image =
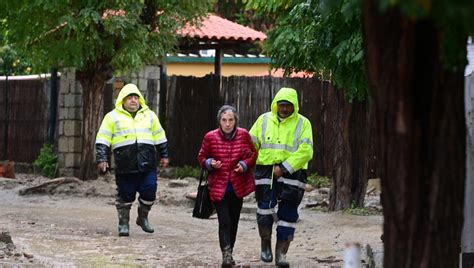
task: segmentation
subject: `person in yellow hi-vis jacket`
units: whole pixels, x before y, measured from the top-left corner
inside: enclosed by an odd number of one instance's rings
[[[96,137],[96,160],[99,170],[104,172],[109,168],[108,157],[111,148],[113,152],[115,163],[115,174],[117,189],[116,206],[118,214],[118,236],[129,236],[129,226],[130,210],[138,191],[139,197],[138,216],[136,222],[145,232],[153,233],[154,229],[148,221],[148,214],[156,199],[157,181],[157,159],[156,152],[160,151],[160,167],[166,167],[168,163],[168,142],[164,131],[156,114],[146,105],[145,100],[135,84],[127,84],[121,90],[115,104],[115,109],[105,115]]]
[[[271,111],[260,115],[249,132],[258,152],[258,156],[255,169],[257,209],[257,220],[259,233],[261,240],[261,260],[265,262],[272,262],[273,258],[271,247],[271,239],[273,223],[276,222],[277,240],[275,250],[275,265],[282,267],[289,266],[286,256],[290,243],[293,239],[298,215],[298,207],[302,200],[307,179],[308,162],[313,158],[313,146],[312,127],[310,121],[299,113],[298,97],[295,89],[283,87],[278,91],[271,104]]]

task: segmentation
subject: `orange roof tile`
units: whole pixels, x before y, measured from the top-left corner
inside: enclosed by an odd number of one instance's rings
[[[188,25],[183,28],[177,32],[184,37],[196,38],[205,40],[222,41],[262,41],[266,39],[266,35],[264,33],[236,23],[212,14],[208,14],[207,18],[204,18],[200,27]]]

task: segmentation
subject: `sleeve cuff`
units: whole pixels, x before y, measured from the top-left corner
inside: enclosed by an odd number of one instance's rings
[[[280,167],[282,170],[284,174],[288,174],[290,175],[295,172],[293,170],[291,167],[288,162],[284,161],[286,162],[283,162],[280,166]]]
[[[215,159],[211,158],[208,158],[205,162],[205,166],[207,170],[213,170],[212,166],[211,165],[211,161]]]
[[[248,167],[244,161],[239,161],[240,165],[242,166],[244,174],[246,171],[247,173]]]

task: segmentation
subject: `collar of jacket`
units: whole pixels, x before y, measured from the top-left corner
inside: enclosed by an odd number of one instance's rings
[[[232,139],[236,136],[237,128],[236,126],[232,132],[228,134],[224,133],[224,132],[219,126],[219,130],[220,134],[225,138],[223,139],[230,140]]]

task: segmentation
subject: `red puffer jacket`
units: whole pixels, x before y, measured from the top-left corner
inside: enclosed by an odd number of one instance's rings
[[[198,156],[198,161],[203,168],[207,168],[206,164],[206,160],[213,158],[214,160],[221,161],[222,165],[220,169],[213,169],[209,171],[208,185],[211,199],[214,203],[223,199],[229,179],[232,184],[236,196],[242,198],[249,194],[255,190],[255,182],[252,170],[254,168],[257,156],[257,153],[248,131],[242,128],[237,128],[234,136],[230,139],[226,139],[219,128],[207,133],[204,138]],[[238,173],[234,171],[235,167],[241,161],[248,167],[245,173]]]

